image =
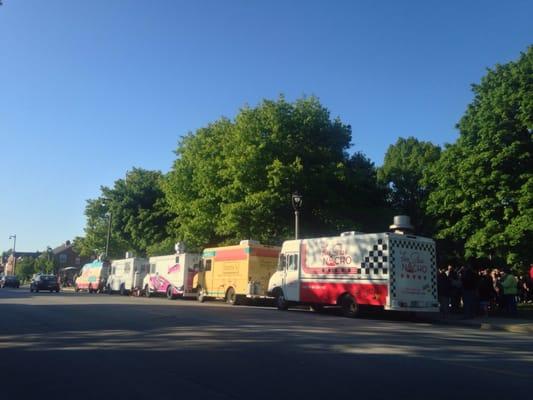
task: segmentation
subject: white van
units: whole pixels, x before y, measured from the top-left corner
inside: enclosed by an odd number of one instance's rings
[[[110,274],[107,280],[106,289],[108,293],[118,292],[122,295],[125,295],[141,289],[143,280],[149,270],[149,264],[147,259],[134,257],[112,261]]]
[[[181,297],[196,297],[196,293],[193,290],[193,280],[199,269],[200,255],[191,253],[183,253],[170,255],[153,257],[149,258],[150,269],[149,273],[144,277],[143,286],[143,293],[148,297],[158,294],[165,295],[170,299]]]

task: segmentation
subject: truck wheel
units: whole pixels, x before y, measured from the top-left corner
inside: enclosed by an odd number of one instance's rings
[[[125,286],[123,283],[120,287],[119,293],[123,296],[126,295],[126,291]]]
[[[205,296],[203,292],[204,291],[200,291],[197,296],[197,300],[201,303],[205,302]]]
[[[277,292],[276,299],[276,305],[279,310],[283,310],[283,311],[288,309],[288,303],[282,291],[281,290]]]
[[[311,311],[318,313],[320,313],[324,311],[324,306],[321,304],[311,304],[310,307]]]
[[[226,299],[225,297],[226,303],[227,303],[231,305],[236,305],[237,303],[237,297],[234,288],[231,287],[227,290],[226,295]]]
[[[146,297],[151,297],[152,293],[150,292],[149,285],[146,285],[145,288],[144,293]]]
[[[347,294],[348,295],[344,295],[341,301],[341,305],[343,314],[345,317],[352,318],[358,316],[359,312],[359,307],[358,305],[352,296]]]
[[[75,285],[75,292],[79,292],[80,290],[78,286],[79,285]]]
[[[92,286],[93,285],[89,284],[88,289],[88,293],[92,294],[90,293],[94,292],[92,290]]]
[[[175,296],[173,292],[173,286],[171,285],[167,288],[166,297],[170,300],[176,299],[175,298]]]

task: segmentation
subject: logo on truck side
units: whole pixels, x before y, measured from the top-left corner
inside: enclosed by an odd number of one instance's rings
[[[342,243],[338,243],[329,248],[328,244],[325,244],[322,248],[322,264],[328,266],[348,265],[352,263],[352,258],[347,252]]]
[[[401,277],[416,279],[427,279],[428,266],[422,256],[417,252],[400,251]]]

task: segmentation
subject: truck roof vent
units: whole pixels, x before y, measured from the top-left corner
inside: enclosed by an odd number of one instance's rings
[[[398,216],[394,216],[393,223],[393,224],[389,226],[389,230],[390,229],[397,233],[405,233],[412,232],[414,228],[411,224],[410,219],[410,217],[406,215],[400,215]]]
[[[241,246],[255,245],[259,245],[260,243],[261,242],[254,240],[250,239],[248,240],[241,240],[240,243]]]
[[[131,258],[133,257],[133,253],[128,251],[128,252],[125,253],[125,257],[126,259]]]
[[[363,234],[363,232],[355,231],[345,231],[347,232],[343,232],[339,235],[342,237],[348,236],[352,236],[360,234]]]

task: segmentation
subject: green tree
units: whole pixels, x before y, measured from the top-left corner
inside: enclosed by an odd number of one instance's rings
[[[460,136],[456,143],[447,147],[432,170],[428,180],[435,188],[429,196],[427,210],[439,219],[439,237],[464,242],[466,257],[499,259],[513,265],[520,265],[533,259],[533,167],[533,47],[529,47],[518,61],[496,66],[483,77],[480,84],[473,86],[475,97],[458,124]]]
[[[94,255],[105,251],[109,221],[111,217],[111,234],[109,248],[109,257],[114,258],[123,257],[125,251],[133,251],[136,255],[145,256],[150,248],[172,240],[171,233],[173,215],[169,211],[164,194],[161,187],[162,175],[160,171],[151,171],[135,168],[126,174],[126,178],[116,180],[112,188],[105,187],[101,188],[102,195],[96,199],[88,200],[85,212],[87,219],[84,238],[75,238],[74,246],[83,256]]]
[[[389,146],[384,159],[384,164],[378,171],[379,182],[389,187],[389,204],[397,213],[409,215],[417,232],[421,234],[430,235],[434,233],[433,222],[426,216],[425,207],[430,189],[423,181],[425,172],[440,158],[441,148],[429,142],[420,141],[413,137],[399,138],[394,145]]]
[[[176,153],[178,157],[166,179],[164,187],[169,204],[177,216],[179,238],[194,247],[224,243],[234,243],[240,239],[253,238],[266,243],[277,243],[293,234],[293,211],[290,204],[291,193],[297,189],[304,195],[304,207],[302,211],[302,232],[307,235],[337,232],[343,229],[364,228],[357,216],[364,215],[383,203],[383,192],[376,187],[374,165],[360,154],[350,157],[347,153],[351,137],[351,128],[337,119],[331,119],[329,112],[315,97],[304,98],[290,104],[282,97],[276,101],[265,100],[256,108],[244,107],[233,121],[223,118],[182,138]]]
[[[36,272],[35,265],[35,260],[31,257],[24,257],[18,261],[17,259],[16,274],[22,282],[30,280],[32,275]]]
[[[47,274],[53,274],[57,272],[58,271],[54,271],[54,264],[53,260],[49,257],[47,253],[45,253],[47,252],[43,253],[34,260],[34,271],[37,272],[43,272]]]

